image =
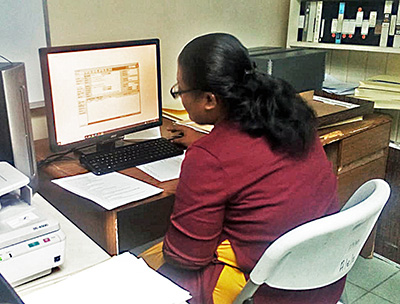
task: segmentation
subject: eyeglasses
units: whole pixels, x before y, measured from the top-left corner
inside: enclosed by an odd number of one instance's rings
[[[193,89],[183,90],[179,90],[178,83],[177,83],[171,87],[170,92],[170,93],[174,99],[176,99],[182,95],[182,94],[194,91],[198,91],[200,89]]]

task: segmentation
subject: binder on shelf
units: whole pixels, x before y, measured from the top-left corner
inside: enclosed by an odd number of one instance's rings
[[[361,9],[359,9],[356,14],[356,20],[355,18],[356,27],[361,27],[362,25],[362,24],[364,17],[364,11]]]
[[[400,48],[400,0],[381,0],[377,1],[371,0],[327,0],[323,1],[311,0],[297,0],[300,7],[300,11],[297,27],[297,41],[308,43],[321,43],[372,46],[370,47]],[[297,1],[291,0],[292,3]]]
[[[398,9],[397,11],[396,24],[395,28],[394,33],[393,47],[396,48],[400,48],[400,0],[399,2]]]
[[[397,17],[396,15],[391,15],[390,22],[389,36],[394,36],[395,34],[396,21]]]
[[[340,44],[341,42],[341,37],[343,29],[344,17],[346,3],[344,2],[340,2],[339,5],[338,18],[337,25],[335,42],[336,44]]]
[[[369,27],[374,28],[376,27],[377,17],[377,11],[372,11],[370,12],[369,21]]]
[[[302,41],[305,42],[307,41],[307,35],[309,28],[309,17],[310,7],[310,3],[308,0],[305,4],[304,22],[304,26],[302,34]]]
[[[384,20],[383,18],[381,33],[379,45],[381,47],[385,47],[388,45],[388,41],[390,26],[390,22],[392,7],[393,1],[385,1],[384,14]]]
[[[315,1],[310,1],[309,7],[309,11],[308,18],[309,18],[308,22],[307,39],[306,41],[309,42],[313,42],[314,37],[315,25],[317,9],[317,2]]]
[[[320,37],[322,21],[322,17],[323,1],[317,1],[316,6],[316,13],[314,31],[313,42],[317,43],[320,41]]]

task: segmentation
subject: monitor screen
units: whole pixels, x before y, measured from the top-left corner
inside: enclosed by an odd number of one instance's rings
[[[161,125],[162,120],[160,68],[160,48],[158,39],[143,40],[43,48],[39,50],[41,64],[50,146],[54,152],[75,148],[79,148],[112,140],[127,134]]]

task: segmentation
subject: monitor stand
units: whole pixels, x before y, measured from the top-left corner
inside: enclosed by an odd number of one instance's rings
[[[80,149],[75,152],[77,156],[85,155],[89,155],[93,153],[100,152],[104,152],[113,151],[115,148],[120,147],[126,145],[124,141],[124,137],[120,137],[118,138],[112,139],[100,142],[96,144],[83,148]]]

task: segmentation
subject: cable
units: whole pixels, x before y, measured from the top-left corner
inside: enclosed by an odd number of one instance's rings
[[[8,59],[5,57],[1,55],[0,56],[0,57],[11,64],[13,63]]]
[[[75,151],[76,149],[77,148],[73,148],[65,152],[53,154],[40,161],[37,163],[37,167],[40,168],[44,166],[46,166],[53,162],[68,159],[74,159],[71,157],[66,155]]]

